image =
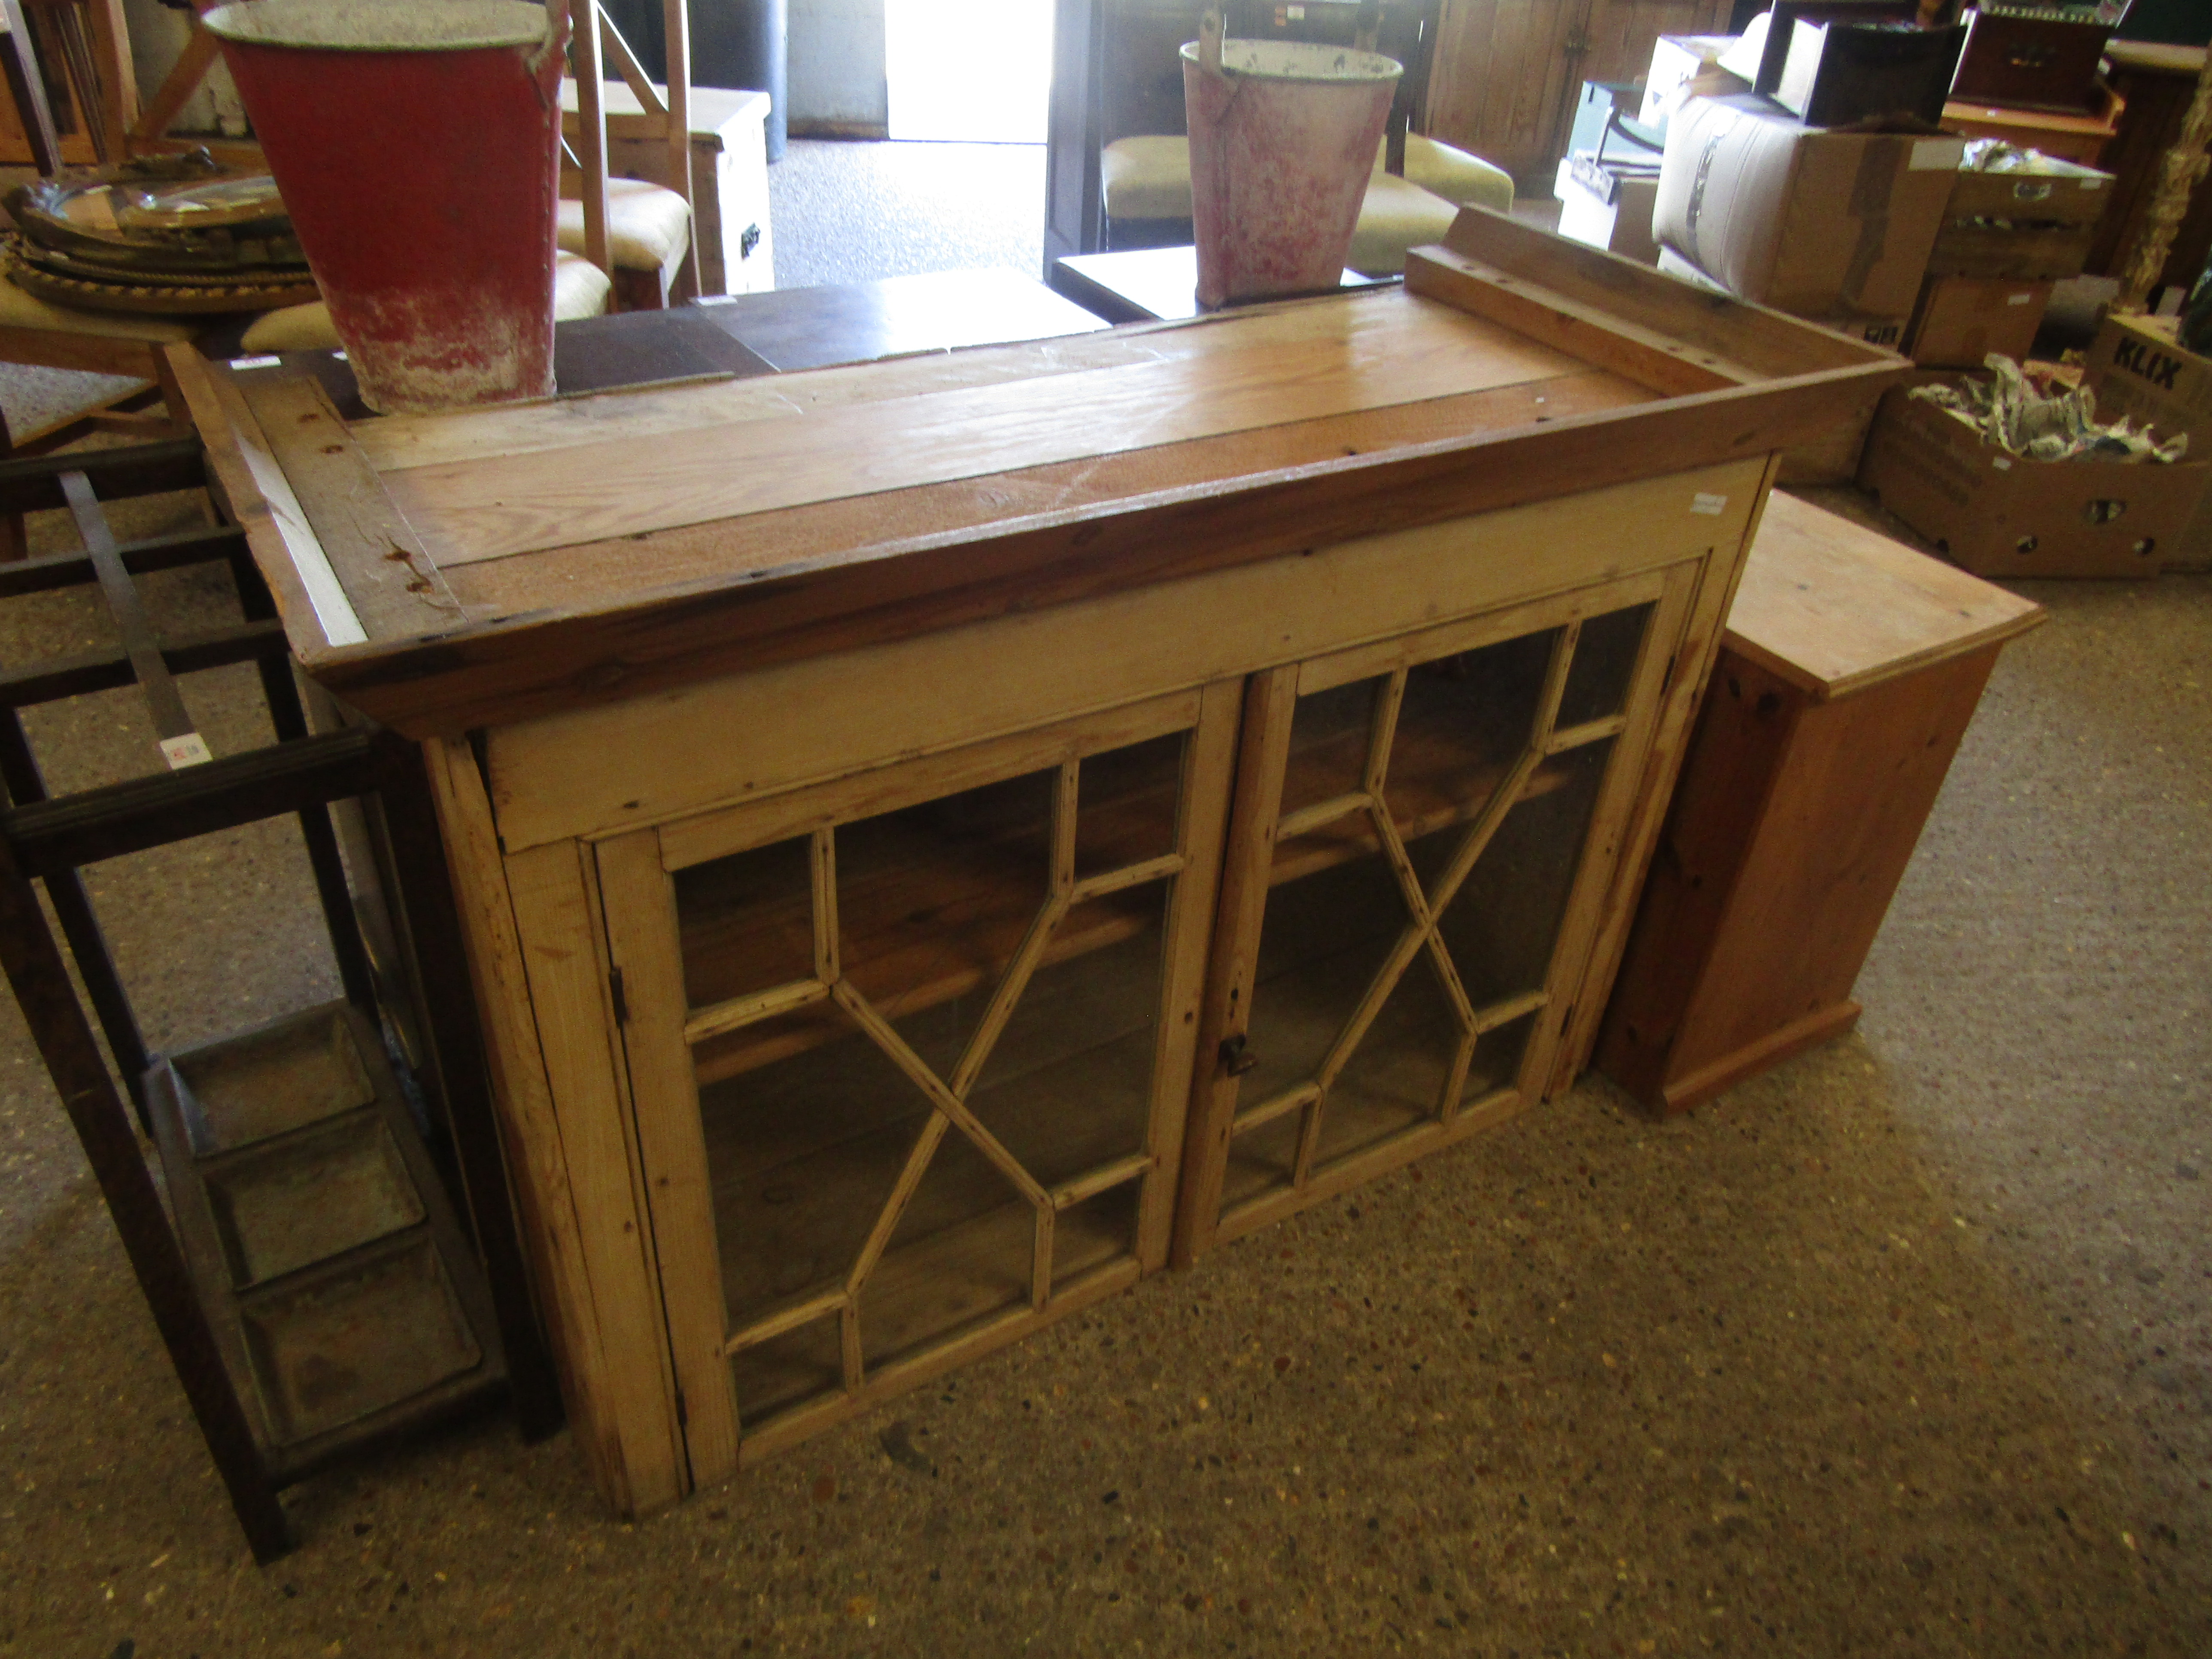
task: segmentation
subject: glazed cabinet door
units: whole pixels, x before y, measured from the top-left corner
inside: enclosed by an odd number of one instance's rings
[[[1696,570],[1680,567],[1261,673],[1249,685],[1204,1042],[1215,1060],[1195,1090],[1176,1254],[1179,1261],[1502,1118],[1539,1097],[1595,933],[1597,909],[1649,747],[1667,665],[1686,624]]]
[[[695,1485],[1133,1281],[1166,1258],[1237,721],[1239,685],[1232,681],[599,842],[592,854],[685,1448]]]

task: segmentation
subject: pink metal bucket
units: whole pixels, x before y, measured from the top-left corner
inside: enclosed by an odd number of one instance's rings
[[[1335,289],[1340,281],[1402,66],[1387,57],[1334,46],[1233,39],[1223,41],[1218,70],[1208,67],[1201,41],[1182,47],[1188,131],[1199,303],[1212,308],[1233,301]]]
[[[554,392],[552,291],[562,76],[566,12],[516,0],[252,0],[214,9],[203,20],[222,47],[368,406],[388,413],[549,396]]]

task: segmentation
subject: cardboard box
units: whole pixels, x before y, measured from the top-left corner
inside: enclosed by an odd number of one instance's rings
[[[1804,319],[1856,340],[1899,350],[1911,316],[1909,312],[1893,316],[1869,315],[1849,311],[1813,316]],[[1656,264],[1662,272],[1717,294],[1730,295],[1733,291],[1709,273],[1703,270],[1671,247],[1661,246]]]
[[[2057,158],[2041,157],[2035,173],[1960,171],[1954,185],[1945,220],[1930,254],[1928,274],[2012,279],[2016,281],[2063,280],[2081,273],[2106,207],[2113,200],[2112,175]]]
[[[1645,81],[1638,118],[1643,125],[1662,132],[1674,111],[1691,96],[1718,94],[1750,90],[1750,82],[1720,67],[1719,58],[1737,41],[1733,36],[1662,35],[1656,40]]]
[[[1657,187],[1656,169],[1630,169],[1600,163],[1576,155],[1563,163],[1555,192],[1562,204],[1558,233],[1565,238],[1656,265],[1660,250],[1651,234],[1651,220]]]
[[[2042,156],[2034,173],[1960,170],[1955,175],[1946,213],[1952,219],[1984,219],[2049,225],[2096,226],[2112,198],[2112,174],[2056,157]]]
[[[1903,27],[1833,19],[1813,21],[1800,17],[1795,21],[1782,76],[1771,95],[1785,110],[1814,126],[1834,126],[1900,114],[1913,116],[1932,128],[1938,125],[1966,31],[1964,24],[1945,28]]]
[[[1860,21],[1915,22],[1921,9],[1921,0],[1771,0],[1771,3],[1748,21],[1743,35],[1723,57],[1723,66],[1750,81],[1752,90],[1771,95],[1780,85],[1799,16],[1844,17]]]
[[[1927,279],[1904,347],[1907,354],[1922,367],[1980,368],[1991,352],[2021,361],[2029,355],[2052,291],[2053,283],[1948,276]]]
[[[2112,460],[2030,461],[1985,444],[1977,430],[1941,409],[1897,387],[1884,396],[1858,474],[1860,485],[1960,567],[1988,577],[2148,577],[2159,574],[2196,510],[2212,472],[2203,462],[2169,465]]]
[[[1843,313],[1902,318],[1911,315],[1937,233],[1943,223],[1964,148],[1957,137],[1818,130],[1791,119],[1753,94],[1690,100],[1670,121],[1655,211],[1655,235],[1734,293],[1808,318]]]
[[[2183,349],[2175,343],[2173,319],[2108,316],[2087,355],[2083,380],[2095,393],[2100,415],[2108,419],[2122,416],[2151,425],[2161,437],[2186,434],[2192,457],[2212,463],[2212,359]],[[2212,489],[2209,492],[2172,550],[2168,568],[2212,570]]]

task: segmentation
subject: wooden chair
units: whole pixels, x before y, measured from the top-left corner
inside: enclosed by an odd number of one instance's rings
[[[0,278],[0,361],[119,376],[152,384],[66,426],[23,439],[33,448],[51,447],[97,425],[151,437],[167,435],[173,422],[186,418],[163,353],[163,347],[194,337],[193,325],[179,319],[77,311],[53,305]],[[61,149],[27,22],[17,0],[0,0],[0,64],[40,172],[50,175],[61,166]],[[21,521],[0,514],[0,557],[21,557]],[[22,452],[0,416],[0,456]],[[159,396],[173,419],[143,412]],[[126,88],[119,76],[111,83]]]
[[[695,221],[690,161],[688,15],[682,0],[669,0],[666,29],[670,79],[665,97],[647,80],[629,48],[593,0],[550,0],[569,14],[576,115],[563,121],[569,155],[564,159],[558,238],[562,250],[587,258],[610,278],[618,309],[656,308],[696,294],[696,259],[690,252]],[[217,0],[196,0],[191,35],[175,66],[128,128],[126,148],[132,155],[173,150],[205,141],[169,137],[168,128],[192,97],[217,55],[217,45],[197,15]],[[609,180],[605,143],[611,125],[621,137],[662,140],[669,149],[665,173],[648,185]],[[605,112],[600,89],[609,60],[638,100],[640,112]],[[258,167],[259,149],[248,141],[209,144],[217,159]]]
[[[50,448],[96,426],[161,437],[186,417],[163,348],[199,338],[203,326],[190,319],[93,311],[55,305],[0,278],[0,361],[111,374],[152,383],[101,410],[14,445],[0,420],[0,454]],[[142,110],[128,67],[127,40],[98,24],[111,0],[91,0],[98,60],[88,72],[70,59],[69,85],[107,155],[139,156],[198,146],[198,138],[171,138],[167,129],[196,92],[216,55],[216,42],[193,15],[190,36],[178,63]],[[40,172],[52,175],[64,160],[46,87],[19,0],[0,0],[0,60]],[[339,343],[324,307],[319,303],[270,313],[246,332],[247,349],[333,349]],[[575,258],[556,262],[556,313],[559,319],[594,315],[605,311],[616,264],[603,258],[598,272],[580,270]],[[665,305],[668,278],[683,262],[689,233],[678,235],[673,262],[663,248],[638,288]],[[220,159],[246,168],[265,165],[256,143],[219,144]],[[20,527],[0,515],[0,557],[20,556]],[[688,227],[689,202],[674,198],[674,212],[663,209],[659,219]],[[167,417],[143,411],[157,398],[167,405]],[[605,200],[604,139],[596,166]]]
[[[69,109],[93,161],[101,164],[123,160],[126,153],[126,129],[138,103],[121,0],[28,0],[26,15],[36,50],[48,64],[59,62]],[[57,112],[57,128],[63,125]]]
[[[689,18],[685,0],[664,0],[667,78],[665,88],[652,83],[619,32],[594,0],[572,0],[571,84],[563,87],[564,107],[573,86],[574,115],[563,114],[564,138],[576,165],[563,167],[558,239],[562,249],[586,257],[611,277],[618,310],[651,309],[698,296],[690,143]],[[606,152],[610,131],[624,139],[653,141],[664,146],[663,168],[654,180],[610,179]],[[611,63],[638,106],[638,111],[609,112],[605,71]]]

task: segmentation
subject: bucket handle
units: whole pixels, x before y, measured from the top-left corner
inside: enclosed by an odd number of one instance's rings
[[[571,31],[571,10],[566,0],[556,0],[547,6],[547,32],[535,47],[521,52],[524,66],[544,108],[556,107],[559,85],[566,67],[566,54]]]
[[[1203,72],[1218,80],[1228,80],[1222,66],[1225,24],[1223,12],[1218,6],[1209,6],[1202,15],[1200,24],[1198,64]]]

